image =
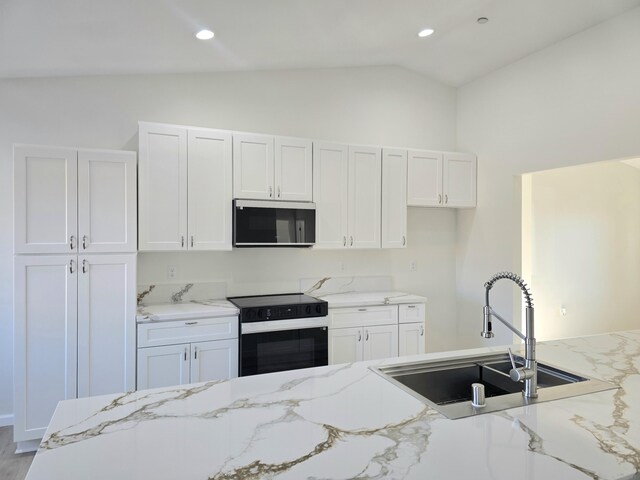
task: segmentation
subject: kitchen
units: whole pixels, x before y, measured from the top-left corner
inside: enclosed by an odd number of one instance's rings
[[[628,58],[636,54],[638,15],[636,8],[458,89],[403,68],[382,66],[297,70],[224,73],[112,75],[2,79],[2,176],[3,182],[2,221],[12,224],[13,143],[138,150],[138,121],[146,121],[327,140],[349,144],[387,145],[418,149],[472,152],[478,156],[478,207],[466,210],[409,207],[407,211],[407,249],[388,250],[332,251],[289,249],[247,249],[228,252],[138,253],[137,285],[226,282],[226,296],[299,292],[301,278],[393,276],[393,289],[427,297],[427,348],[429,352],[514,343],[509,331],[495,327],[497,339],[485,342],[480,336],[483,283],[499,269],[519,270],[513,259],[518,246],[513,176],[545,169],[637,155],[640,150],[633,107],[638,105],[637,64]],[[9,228],[3,235],[3,278],[8,290],[3,292],[2,415],[12,415],[12,309],[13,231]],[[510,318],[515,302],[508,287],[495,289],[495,308]],[[637,319],[625,319],[636,326],[604,325],[602,332],[637,328]],[[497,17],[479,26],[474,15],[472,27],[490,27]],[[606,100],[592,93],[607,90]],[[16,70],[10,77],[31,76]],[[167,279],[172,265],[176,282]],[[224,38],[215,25],[216,41]],[[624,72],[614,77],[609,72]]]

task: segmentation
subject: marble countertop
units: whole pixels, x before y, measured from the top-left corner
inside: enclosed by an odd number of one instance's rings
[[[125,479],[202,479],[221,480],[271,478],[284,479],[401,479],[608,479],[637,478],[640,473],[640,330],[539,343],[538,359],[620,385],[617,389],[451,421],[370,370],[368,366],[492,351],[504,351],[504,347],[441,353],[285,372],[123,394],[78,399],[60,402],[26,479],[30,480]]]
[[[143,323],[163,321],[181,320],[197,318],[208,318],[235,315],[237,315],[239,311],[236,306],[226,300],[204,300],[196,301],[195,300],[185,303],[174,303],[147,305],[139,305],[137,309],[137,314],[136,319],[137,323]]]
[[[329,302],[329,308],[338,308],[364,306],[385,305],[410,304],[426,303],[428,298],[420,296],[401,292],[391,291],[377,291],[372,292],[358,292],[336,293],[323,295],[315,297]]]

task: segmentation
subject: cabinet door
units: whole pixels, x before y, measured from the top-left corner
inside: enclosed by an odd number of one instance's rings
[[[187,132],[185,128],[164,125],[140,123],[139,130],[139,245],[139,251],[159,251],[187,250]]]
[[[443,202],[442,180],[443,172],[443,163],[442,154],[437,152],[421,151],[408,151],[408,206],[442,206]]]
[[[234,378],[238,376],[238,339],[201,342],[191,344],[191,361],[190,382],[193,383]]]
[[[188,138],[188,246],[189,250],[232,250],[232,166],[232,143],[231,133],[204,129],[189,129]]]
[[[348,218],[347,214],[348,192],[348,147],[343,145],[314,142],[313,151],[313,199],[316,204],[316,248],[346,248],[347,242]]]
[[[14,260],[15,299],[14,382],[14,438],[16,442],[42,438],[59,401],[76,397],[77,337],[77,256],[67,255],[50,256],[16,256]]]
[[[398,325],[399,333],[399,356],[413,355],[425,353],[425,340],[424,331],[425,333],[424,322],[420,323],[407,323]]]
[[[353,248],[381,248],[381,152],[380,148],[364,147],[349,147],[349,162],[348,237],[348,245]]]
[[[137,352],[137,389],[139,390],[185,384],[189,384],[190,362],[190,344],[183,344],[181,345],[176,345],[141,348]]]
[[[14,253],[64,253],[77,252],[77,151],[63,148],[31,146],[14,146]]]
[[[477,161],[475,155],[470,154],[452,153],[444,153],[444,157],[443,179],[444,205],[451,207],[476,207],[476,165]]]
[[[233,158],[234,198],[251,199],[275,199],[274,182],[274,138],[270,136],[239,134],[233,134]]]
[[[275,137],[275,198],[279,200],[300,201],[312,201],[312,144],[311,140],[281,137]]]
[[[330,328],[328,332],[329,348],[329,365],[355,362],[363,360],[363,332],[362,328],[344,328],[334,329]]]
[[[79,150],[78,155],[78,221],[79,251],[88,253],[107,252],[137,252],[137,242],[136,154],[131,152]]]
[[[78,294],[78,396],[83,397],[130,391],[135,390],[136,304],[136,254],[126,255],[83,255],[79,257]]]
[[[382,168],[382,248],[406,248],[407,212],[407,152],[403,150],[383,149]]]
[[[364,327],[364,349],[363,360],[373,360],[394,357],[398,357],[398,325],[386,325],[382,326],[370,326]]]

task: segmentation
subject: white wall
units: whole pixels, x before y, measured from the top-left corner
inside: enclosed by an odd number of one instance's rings
[[[12,409],[12,143],[29,143],[137,150],[137,121],[142,120],[308,137],[347,142],[455,150],[455,90],[403,69],[391,67],[188,75],[116,76],[0,80],[0,223],[4,226],[0,232],[0,418]],[[427,312],[439,334],[450,335],[455,321],[455,212],[450,210],[409,210],[409,248],[403,251],[351,252],[269,251],[268,258],[260,250],[214,254],[141,254],[139,276],[141,282],[166,280],[166,266],[168,262],[179,267],[179,278],[192,280],[227,279],[233,293],[296,289],[297,278],[337,273],[339,261],[345,262],[345,274],[394,273],[397,288],[431,297]],[[409,273],[410,260],[417,260],[418,271]]]
[[[476,152],[478,156],[478,209],[458,212],[458,255],[457,278],[459,332],[468,345],[486,344],[478,335],[481,323],[482,285],[490,275],[502,269],[519,270],[520,243],[519,174],[552,168],[639,155],[640,148],[640,7],[521,60],[459,89],[458,100],[458,149]],[[492,301],[502,313],[510,316],[514,301],[511,287],[498,283],[492,291]],[[494,343],[511,342],[511,336],[498,325]]]
[[[536,338],[542,340],[601,333],[613,330],[625,330],[638,327],[638,295],[640,288],[640,170],[620,162],[600,162],[593,164],[550,170],[529,175],[530,187],[527,197],[528,208],[523,210],[523,217],[530,215],[529,228],[523,228],[523,245],[530,242],[530,265],[525,273],[535,294],[536,322]]]

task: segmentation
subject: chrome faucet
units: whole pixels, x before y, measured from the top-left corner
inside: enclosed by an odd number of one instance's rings
[[[518,382],[522,380],[524,384],[523,391],[523,396],[529,398],[535,398],[538,396],[537,391],[537,365],[535,352],[536,348],[536,341],[534,337],[534,312],[532,295],[523,279],[519,276],[513,273],[507,272],[502,272],[496,274],[485,283],[485,305],[483,310],[484,316],[483,330],[480,335],[485,338],[490,338],[494,337],[492,329],[491,317],[495,317],[525,342],[525,367],[517,368],[510,350],[509,351],[512,367],[509,375],[512,380]],[[507,279],[513,281],[522,290],[525,300],[526,330],[526,334],[524,334],[495,312],[491,307],[489,301],[489,293],[495,282],[501,279]]]

